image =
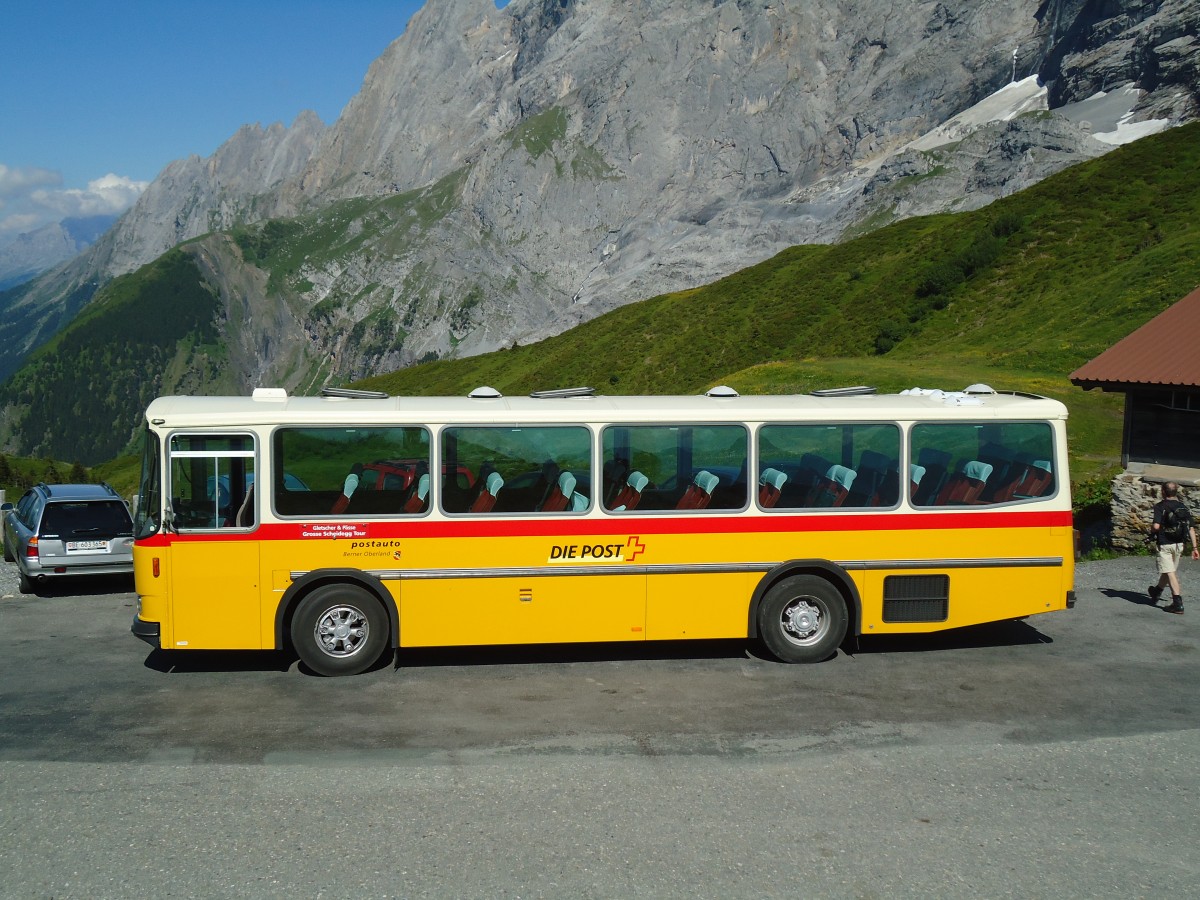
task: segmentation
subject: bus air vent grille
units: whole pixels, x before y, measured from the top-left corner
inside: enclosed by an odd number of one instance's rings
[[[888,622],[940,622],[948,620],[949,592],[949,575],[915,575],[911,576],[888,576],[884,578],[883,621]]]
[[[873,395],[877,393],[877,388],[865,385],[819,389],[811,391],[811,395],[817,397],[835,398],[856,396]]]
[[[567,388],[539,390],[531,392],[529,396],[536,399],[556,399],[580,397],[591,397],[595,395],[595,388],[586,386]]]
[[[389,399],[389,394],[385,392],[359,389],[331,387],[322,388],[320,396],[324,398],[341,399]]]

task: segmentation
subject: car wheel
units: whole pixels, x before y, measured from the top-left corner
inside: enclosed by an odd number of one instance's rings
[[[791,663],[813,663],[822,661],[833,655],[846,635],[849,618],[845,601],[839,590],[827,579],[811,575],[797,575],[783,579],[768,590],[760,605],[758,615],[759,633],[768,650],[781,661]]]
[[[24,594],[33,594],[35,591],[33,584],[26,574],[22,571],[18,570],[18,590]]]
[[[379,660],[388,642],[388,623],[384,609],[375,596],[360,587],[348,584],[330,584],[316,589],[301,601],[292,619],[291,634],[293,646],[302,661],[312,670],[326,676],[352,675],[365,671]]]
[[[5,561],[10,562],[14,562],[15,558],[10,550],[6,531],[3,537],[3,556]]]

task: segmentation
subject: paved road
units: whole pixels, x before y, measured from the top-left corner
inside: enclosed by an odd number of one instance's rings
[[[0,579],[0,770],[0,897],[368,897],[1179,896],[1200,894],[1200,775],[1200,603],[1181,619],[1143,602],[1152,562],[1138,559],[1084,564],[1078,572],[1079,605],[1072,611],[926,638],[878,639],[820,666],[789,667],[762,660],[735,641],[663,647],[421,652],[353,679],[320,679],[274,654],[160,655],[127,634],[135,600],[123,582],[37,598],[15,595],[8,564]],[[1185,583],[1200,584],[1198,567],[1184,572]]]

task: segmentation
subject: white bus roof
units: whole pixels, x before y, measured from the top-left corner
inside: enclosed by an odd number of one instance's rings
[[[447,397],[288,397],[282,390],[259,391],[256,396],[163,396],[151,402],[145,417],[154,425],[171,428],[208,428],[284,424],[453,423],[457,424],[591,422],[655,423],[667,419],[684,421],[883,421],[892,420],[1067,419],[1067,408],[1059,401],[1028,394],[925,391],[896,394],[711,396],[610,396],[606,395]]]

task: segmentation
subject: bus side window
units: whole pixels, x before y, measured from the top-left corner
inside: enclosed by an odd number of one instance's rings
[[[251,527],[244,512],[240,523],[237,515],[248,507],[248,499],[255,481],[255,452],[254,437],[242,434],[179,433],[172,435],[169,447],[173,524],[180,531]]]
[[[427,477],[422,496],[422,477],[429,474],[430,442],[428,430],[418,426],[389,427],[290,427],[277,430],[273,444],[273,503],[279,516],[343,516],[347,517],[419,515],[428,509],[429,481]]]
[[[586,511],[591,505],[591,432],[583,426],[466,426],[445,428],[442,432],[443,490],[441,501],[443,511],[449,514],[568,514]],[[478,472],[468,485],[457,473]]]
[[[982,506],[1033,500],[1053,494],[1056,490],[1052,431],[1048,422],[995,422],[989,423],[932,423],[914,425],[910,435],[910,457],[925,469],[919,484],[913,487],[912,502],[918,506]]]
[[[605,475],[604,507],[611,512],[624,513],[638,511],[671,510],[690,511],[743,509],[749,504],[750,482],[748,474],[748,434],[745,426],[726,424],[674,426],[645,425],[613,426],[605,429],[602,436],[602,456]]]
[[[802,509],[888,507],[898,504],[900,493],[900,430],[895,424],[820,423],[764,425],[759,431],[759,505],[763,509]]]

